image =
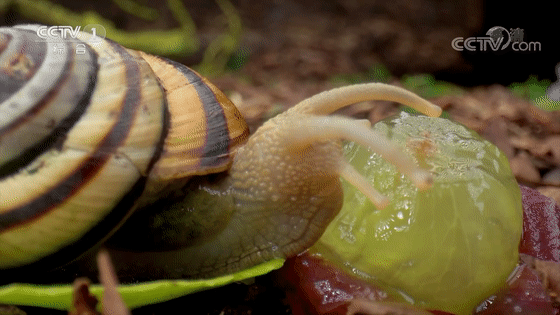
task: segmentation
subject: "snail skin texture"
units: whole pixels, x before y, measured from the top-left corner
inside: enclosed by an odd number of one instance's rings
[[[398,87],[377,83],[348,86],[315,95],[267,122],[249,137],[247,126],[238,110],[216,87],[191,69],[166,59],[127,49],[109,40],[89,42],[91,34],[79,33],[81,42],[67,41],[56,43],[41,41],[36,38],[37,25],[0,28],[0,97],[0,268],[5,279],[18,279],[35,271],[52,269],[64,265],[107,239],[118,230],[108,243],[119,277],[125,281],[155,278],[200,278],[229,274],[275,258],[283,258],[298,254],[313,244],[342,206],[341,176],[353,184],[380,208],[388,203],[343,157],[340,139],[354,141],[374,150],[392,163],[418,187],[424,189],[431,185],[431,173],[421,169],[395,145],[369,128],[369,124],[348,118],[327,116],[343,106],[369,100],[395,101],[412,107],[430,116],[439,116],[441,109],[416,95]],[[75,54],[78,44],[85,44],[86,54]],[[55,45],[62,45],[64,53],[58,54]]]

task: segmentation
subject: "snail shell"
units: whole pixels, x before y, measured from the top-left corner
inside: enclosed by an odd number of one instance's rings
[[[248,137],[248,128],[235,107],[220,91],[194,71],[177,63],[127,49],[111,41],[103,40],[93,45],[84,45],[73,41],[44,42],[36,34],[36,25],[0,29],[0,79],[2,86],[0,94],[0,268],[4,269],[32,263],[53,266],[73,258],[106,237],[128,214],[145,188],[153,191],[151,198],[173,179],[185,180],[193,175],[226,170],[231,163],[232,152]],[[91,35],[80,32],[79,39],[87,43]],[[76,51],[85,46],[81,54]]]
[[[65,264],[118,231],[110,241],[113,259],[121,279],[134,280],[149,278],[207,277],[232,273],[274,258],[296,255],[314,243],[342,206],[341,176],[353,184],[381,209],[388,201],[342,158],[340,139],[348,139],[369,147],[392,162],[420,188],[430,187],[430,174],[420,169],[396,147],[363,124],[348,118],[325,116],[349,104],[374,99],[397,101],[436,117],[442,112],[438,107],[405,90],[384,84],[363,84],[331,90],[312,97],[266,123],[248,138],[248,128],[235,106],[215,87],[193,70],[172,61],[127,49],[109,40],[99,40],[86,33],[79,33],[79,41],[43,42],[36,35],[36,25],[0,29],[0,273],[17,277],[23,271],[52,268]]]

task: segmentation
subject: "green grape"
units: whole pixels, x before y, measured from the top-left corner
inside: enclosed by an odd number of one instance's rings
[[[420,191],[391,165],[378,155],[353,143],[345,145],[345,153],[354,167],[370,180],[379,191],[389,197],[391,203],[384,210],[378,210],[358,190],[346,183],[344,206],[319,241],[311,250],[361,276],[366,276],[400,291],[416,304],[457,314],[470,314],[477,303],[497,290],[506,280],[515,267],[518,259],[518,246],[522,231],[522,207],[520,190],[511,172],[507,158],[498,148],[463,126],[445,119],[416,116],[401,112],[400,116],[377,123],[372,128],[402,146],[419,165],[433,173],[435,181],[431,189]]]

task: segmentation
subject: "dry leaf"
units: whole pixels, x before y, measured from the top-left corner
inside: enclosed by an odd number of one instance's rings
[[[95,296],[92,295],[89,291],[89,280],[84,278],[79,278],[74,281],[73,288],[73,310],[69,311],[69,315],[96,315],[100,314],[96,311],[96,306],[98,302]]]
[[[545,141],[541,141],[537,147],[538,149],[534,150],[534,154],[538,156],[548,157],[553,164],[560,165],[560,136],[549,136]]]
[[[542,187],[538,187],[537,190],[544,195],[551,198],[555,200],[558,205],[560,206],[560,187],[544,186]]]
[[[27,313],[20,309],[15,306],[9,305],[0,305],[0,315],[27,315],[25,314]]]
[[[530,267],[534,269],[538,274],[542,284],[553,301],[560,304],[560,263],[552,261],[547,261],[538,259],[534,257],[527,255],[521,254],[520,259],[524,262]]]
[[[103,315],[131,315],[117,290],[119,282],[108,254],[105,250],[98,252],[97,261],[99,272],[99,278],[104,290],[102,302]],[[75,280],[73,292],[73,310],[69,312],[69,315],[99,315],[96,309],[98,301],[96,297],[89,292],[89,287],[90,283],[88,279],[81,278]]]
[[[501,150],[502,150],[509,160],[513,159],[514,154],[514,150],[512,145],[511,145],[509,137],[508,138],[507,124],[504,118],[500,117],[492,117],[488,122],[482,133],[483,137],[494,144]]]
[[[556,167],[556,168],[546,173],[542,178],[543,184],[551,185],[560,186],[560,167]]]
[[[534,265],[542,280],[543,285],[547,290],[552,300],[553,300],[557,303],[560,303],[560,264],[552,261],[546,261],[535,259],[534,261]]]
[[[520,180],[532,183],[539,183],[541,178],[540,174],[534,165],[528,153],[524,151],[522,151],[515,156],[515,157],[510,160],[510,166],[514,175]]]

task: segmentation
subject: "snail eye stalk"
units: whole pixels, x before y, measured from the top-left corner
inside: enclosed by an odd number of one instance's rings
[[[355,120],[343,117],[329,116],[317,116],[303,115],[286,126],[284,145],[291,151],[298,151],[313,143],[330,140],[342,139],[355,142],[367,147],[377,153],[389,162],[395,165],[399,171],[409,177],[414,184],[421,190],[428,189],[433,181],[432,175],[428,172],[419,168],[409,157],[404,154],[402,149],[381,135],[362,124],[356,124]],[[388,199],[375,190],[368,181],[345,160],[341,159],[338,164],[337,173],[357,188],[380,209],[384,208],[388,203]]]
[[[394,86],[378,83],[369,83],[333,89],[313,96],[301,102],[291,109],[284,116],[289,121],[279,128],[285,128],[282,145],[286,147],[289,152],[298,151],[314,143],[328,141],[334,141],[342,139],[358,143],[374,151],[396,166],[399,171],[409,177],[414,184],[421,190],[429,188],[433,181],[431,174],[419,168],[410,158],[403,154],[403,150],[375,131],[371,130],[369,122],[358,121],[348,118],[332,116],[325,116],[341,108],[354,103],[371,100],[382,100],[398,102],[411,107],[429,116],[436,117],[440,115],[442,111],[439,107],[408,91]],[[364,177],[343,159],[340,159],[337,166],[336,173],[351,183],[365,195],[380,209],[388,205],[388,199],[373,188]]]

